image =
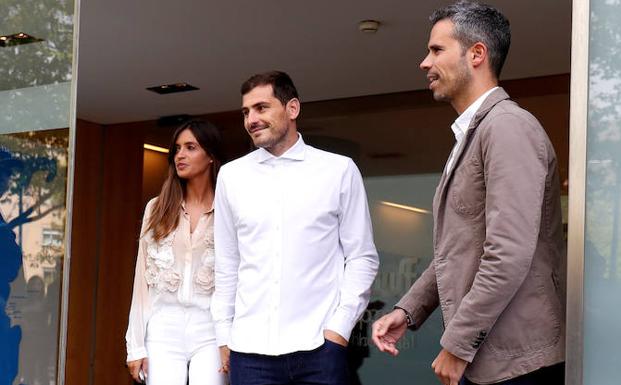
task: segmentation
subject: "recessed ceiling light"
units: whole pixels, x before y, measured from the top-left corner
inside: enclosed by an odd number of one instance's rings
[[[198,90],[199,88],[184,82],[177,83],[167,84],[145,88],[148,90],[160,94],[166,94]]]
[[[359,31],[366,33],[375,33],[379,29],[380,23],[380,22],[376,20],[371,20],[370,19],[359,22]]]
[[[192,116],[191,116],[187,114],[179,114],[175,115],[172,115],[159,117],[157,120],[157,125],[161,127],[172,126],[178,126],[192,119]]]
[[[0,47],[6,47],[26,44],[44,41],[44,39],[41,39],[23,32],[19,32],[11,35],[6,35],[0,36]]]

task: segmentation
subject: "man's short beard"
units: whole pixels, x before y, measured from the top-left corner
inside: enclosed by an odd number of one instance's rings
[[[286,136],[286,132],[279,136],[272,136],[264,140],[260,142],[262,143],[257,143],[253,138],[253,144],[258,148],[262,148],[267,149],[271,148],[284,140]],[[270,130],[270,126],[265,129]]]
[[[465,57],[465,52],[460,59],[459,66],[459,70],[457,73],[457,75],[448,89],[446,93],[439,94],[435,92],[433,94],[434,100],[441,102],[446,102],[450,103],[459,92],[460,91],[466,89],[470,82],[471,82],[472,76],[468,68]]]

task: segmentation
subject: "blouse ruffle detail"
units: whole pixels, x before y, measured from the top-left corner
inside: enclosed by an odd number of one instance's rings
[[[178,290],[182,277],[173,267],[175,261],[173,251],[173,243],[176,231],[173,231],[165,238],[157,242],[154,241],[151,233],[148,234],[146,266],[145,277],[147,283],[149,287],[159,292],[165,291],[174,292]]]

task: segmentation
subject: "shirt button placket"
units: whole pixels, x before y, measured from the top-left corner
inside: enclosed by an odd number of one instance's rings
[[[183,267],[182,286],[180,291],[181,295],[180,301],[182,305],[189,304],[190,300],[191,280],[192,256],[192,240],[190,234],[190,238],[184,236],[183,243],[185,250],[183,254]],[[190,231],[190,219],[189,214],[186,214],[183,232],[184,234],[188,234]]]
[[[281,289],[280,280],[282,268],[282,261],[283,255],[282,251],[283,241],[282,234],[283,200],[283,195],[285,190],[284,185],[284,174],[285,168],[280,158],[275,170],[275,192],[274,196],[275,200],[275,209],[273,213],[273,236],[274,254],[272,274],[272,314],[271,331],[273,346],[277,354],[279,353],[280,341],[279,329],[280,311],[279,312]]]
[[[186,253],[184,264],[183,285],[183,294],[184,292],[182,304],[190,304],[191,288],[191,281],[192,273],[191,275],[192,263],[192,253],[193,251],[191,246]]]

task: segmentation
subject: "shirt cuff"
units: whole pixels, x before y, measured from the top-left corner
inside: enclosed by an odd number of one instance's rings
[[[127,358],[127,362],[138,360],[147,357],[147,351],[145,347],[139,347],[141,348],[137,348],[130,350],[128,350]]]
[[[351,333],[356,321],[351,321],[351,317],[346,311],[337,308],[335,313],[330,320],[329,320],[324,328],[333,331],[337,333],[348,341],[349,341]]]
[[[228,322],[224,322],[220,323],[216,323],[215,326],[216,340],[218,347],[224,346],[228,346],[230,342],[230,335],[231,331],[232,323]]]

